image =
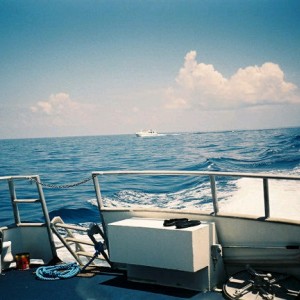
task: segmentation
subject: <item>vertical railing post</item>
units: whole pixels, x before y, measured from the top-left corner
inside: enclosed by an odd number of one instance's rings
[[[100,186],[99,182],[98,177],[97,175],[93,175],[93,180],[96,196],[96,198],[98,206],[100,212],[101,214],[101,210],[103,207],[104,206],[103,203],[101,195]]]
[[[98,175],[92,174],[93,181],[96,195],[96,199],[98,206],[99,213],[102,224],[103,229],[104,233],[104,240],[108,250],[109,252],[109,242],[107,236],[107,223],[106,225],[102,214],[102,209],[104,206],[102,199],[100,185],[98,178]]]
[[[15,222],[15,224],[19,224],[21,223],[20,218],[19,211],[15,200],[17,200],[16,192],[13,179],[9,179],[8,182],[9,188],[13,210]]]
[[[214,175],[209,175],[210,179],[211,189],[212,198],[214,210],[215,215],[217,215],[219,213],[219,209],[218,204],[216,188],[215,177]]]
[[[35,178],[36,185],[39,196],[39,198],[41,205],[45,221],[48,235],[51,246],[51,250],[52,252],[53,258],[57,257],[56,249],[54,240],[52,235],[51,228],[51,223],[45,197],[39,176],[37,175]]]
[[[270,216],[270,208],[269,197],[269,193],[268,180],[267,178],[263,178],[263,184],[264,200],[264,206],[265,214],[265,218],[269,218]]]

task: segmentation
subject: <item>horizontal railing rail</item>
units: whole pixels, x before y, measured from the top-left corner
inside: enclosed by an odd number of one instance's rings
[[[28,178],[32,178],[36,180],[37,182],[39,179],[39,175],[15,175],[13,176],[0,176],[0,181],[11,180],[27,180]]]
[[[248,178],[263,178],[273,179],[296,180],[300,180],[300,175],[285,175],[266,173],[251,173],[235,172],[201,171],[183,171],[161,170],[145,170],[141,171],[137,170],[133,170],[125,171],[122,170],[118,171],[93,171],[92,174],[93,177],[101,175],[179,175],[194,176],[196,175],[203,176],[207,175],[208,176],[212,175],[213,176],[241,177]]]
[[[300,176],[294,175],[268,174],[270,173],[253,173],[231,172],[223,172],[201,171],[180,171],[158,170],[145,170],[143,171],[132,170],[128,171],[96,171],[92,172],[93,181],[95,187],[96,197],[100,210],[105,207],[102,199],[100,185],[98,176],[121,175],[132,175],[167,176],[206,176],[209,178],[210,184],[213,207],[215,216],[219,213],[219,208],[218,203],[216,183],[216,177],[227,177],[248,178],[261,179],[263,185],[264,217],[269,219],[270,215],[269,190],[269,180],[291,180],[300,181]]]

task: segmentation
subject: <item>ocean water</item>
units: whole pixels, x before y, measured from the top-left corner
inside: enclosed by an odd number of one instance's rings
[[[0,140],[0,176],[25,175],[40,174],[41,181],[46,184],[59,186],[79,182],[90,176],[92,171],[129,170],[167,170],[243,172],[261,173],[276,173],[288,175],[300,175],[300,128],[241,131],[181,133],[164,134],[151,138],[139,138],[134,135],[123,135],[55,138],[18,139]],[[138,178],[134,176],[118,178],[112,176],[101,180],[101,191],[106,205],[115,206],[149,205],[167,208],[198,208],[211,210],[212,206],[208,181],[198,177],[163,178],[159,176]],[[67,222],[76,224],[89,221],[96,222],[100,220],[95,205],[95,193],[92,181],[72,188],[43,188],[50,216],[59,215]],[[217,181],[217,187],[221,210],[243,210],[259,216],[263,214],[263,202],[257,202],[262,193],[262,183],[251,179],[230,179]],[[271,181],[270,189],[271,214],[300,220],[300,182],[288,181],[281,182]],[[7,182],[0,181],[0,226],[13,220],[10,204]],[[40,221],[40,212],[38,206],[32,213],[28,204],[22,207],[21,219],[25,221]],[[17,187],[17,197],[22,198],[31,198],[35,185],[28,181]]]

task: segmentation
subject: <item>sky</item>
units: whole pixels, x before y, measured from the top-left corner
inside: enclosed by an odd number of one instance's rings
[[[199,132],[229,130],[275,128],[300,126],[300,0],[135,0],[59,0],[46,1],[0,0],[0,139],[120,134],[132,134],[142,129],[154,129],[160,132]]]

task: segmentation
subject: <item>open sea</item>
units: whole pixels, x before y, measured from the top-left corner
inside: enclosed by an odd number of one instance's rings
[[[163,134],[150,138],[139,138],[134,135],[120,135],[52,138],[18,139],[0,140],[0,176],[23,175],[39,175],[43,183],[51,185],[66,185],[79,182],[90,176],[92,171],[129,170],[167,170],[243,172],[260,173],[276,173],[288,175],[300,175],[300,128],[238,131],[182,133]],[[109,178],[100,185],[105,204],[113,206],[120,204],[127,206],[139,204],[170,208],[211,208],[211,202],[209,185],[200,178],[143,178],[141,182],[133,176],[125,179]],[[52,188],[44,187],[44,192],[51,217],[57,215],[61,216],[64,221],[77,224],[88,221],[96,222],[100,219],[95,204],[95,193],[91,180],[83,184],[72,188]],[[256,203],[258,197],[262,192],[262,185],[251,179],[230,179],[229,186],[225,187],[224,182],[217,182],[218,195],[222,209],[237,210],[246,208],[249,213],[261,214],[262,205]],[[293,219],[300,220],[300,182],[286,181],[280,184],[274,181],[270,187],[271,214],[288,216]],[[0,181],[0,226],[13,220],[10,205],[10,200],[6,181]],[[22,198],[32,198],[31,184],[28,180],[17,189],[17,197]],[[22,218],[29,221],[39,221],[40,215],[38,211],[29,214],[24,206]]]

